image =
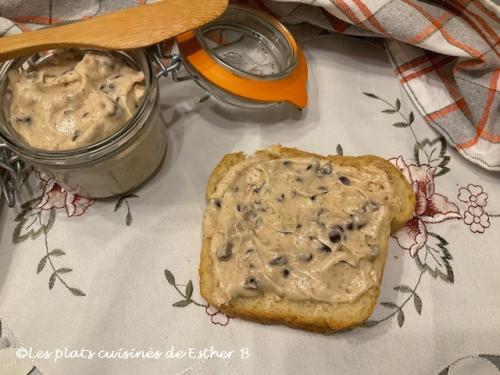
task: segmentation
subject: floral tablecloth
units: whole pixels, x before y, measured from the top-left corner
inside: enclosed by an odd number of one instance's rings
[[[309,106],[303,113],[285,106],[263,111],[240,112],[209,99],[191,83],[162,82],[161,114],[168,129],[169,144],[166,159],[159,173],[142,189],[114,200],[94,201],[75,196],[35,171],[27,179],[20,207],[0,211],[0,322],[16,340],[1,340],[6,331],[0,328],[0,347],[11,347],[12,360],[0,368],[2,375],[23,361],[44,375],[89,374],[338,374],[497,374],[500,367],[500,231],[500,175],[487,172],[464,160],[424,122],[404,93],[382,48],[342,36],[327,35],[302,41],[310,65]],[[323,154],[334,153],[349,155],[376,154],[391,160],[412,184],[417,196],[417,212],[407,225],[390,240],[389,255],[378,305],[365,326],[329,337],[276,326],[265,326],[228,317],[208,306],[199,294],[197,270],[201,240],[201,218],[205,206],[204,191],[210,171],[224,154],[241,149],[250,153],[275,142]]]

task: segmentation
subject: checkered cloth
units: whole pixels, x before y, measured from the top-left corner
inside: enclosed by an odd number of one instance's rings
[[[385,37],[387,52],[401,83],[420,112],[431,126],[437,131],[467,159],[487,169],[500,171],[500,64],[500,8],[498,0],[304,0],[251,0],[242,2],[263,8],[289,23],[308,22],[329,30],[347,34]],[[121,7],[143,4],[145,0],[39,0],[35,1],[19,0],[0,0],[1,16],[11,19],[24,30],[69,19],[88,17]],[[8,24],[0,22],[0,35],[13,28]]]

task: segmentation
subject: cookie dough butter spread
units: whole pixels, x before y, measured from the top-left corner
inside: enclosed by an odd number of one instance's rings
[[[65,50],[55,52],[43,61],[33,66],[27,71],[21,70],[12,71],[9,75],[9,89],[12,94],[12,102],[10,110],[11,125],[24,139],[32,147],[50,151],[74,149],[90,145],[110,136],[123,126],[136,111],[144,96],[144,74],[132,68],[119,58],[102,52],[88,52]]]
[[[329,303],[352,302],[380,283],[382,268],[374,266],[383,243],[379,240],[390,235],[391,207],[398,204],[387,173],[376,166],[334,166],[327,161],[314,158],[303,158],[264,160],[254,157],[233,167],[221,181],[205,213],[203,234],[211,239],[210,254],[213,259],[213,270],[217,285],[215,297],[220,304],[228,303],[242,296],[251,297],[266,293],[296,301],[317,301]]]

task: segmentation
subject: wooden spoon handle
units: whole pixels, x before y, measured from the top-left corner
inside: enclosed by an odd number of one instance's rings
[[[81,47],[121,50],[147,46],[175,36],[181,33],[198,27],[216,18],[226,9],[228,0],[166,0],[155,3],[130,8],[73,23],[16,35],[0,38],[0,61],[31,54],[43,50],[60,48]]]

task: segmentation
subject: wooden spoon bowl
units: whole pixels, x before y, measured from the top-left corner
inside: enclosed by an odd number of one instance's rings
[[[228,4],[228,0],[164,0],[156,3],[134,7],[106,14],[89,19],[73,23],[0,38],[0,61],[32,54],[40,51],[61,48],[91,48],[115,50],[123,50],[148,46],[178,35],[184,32],[198,27],[214,19],[223,13]]]

